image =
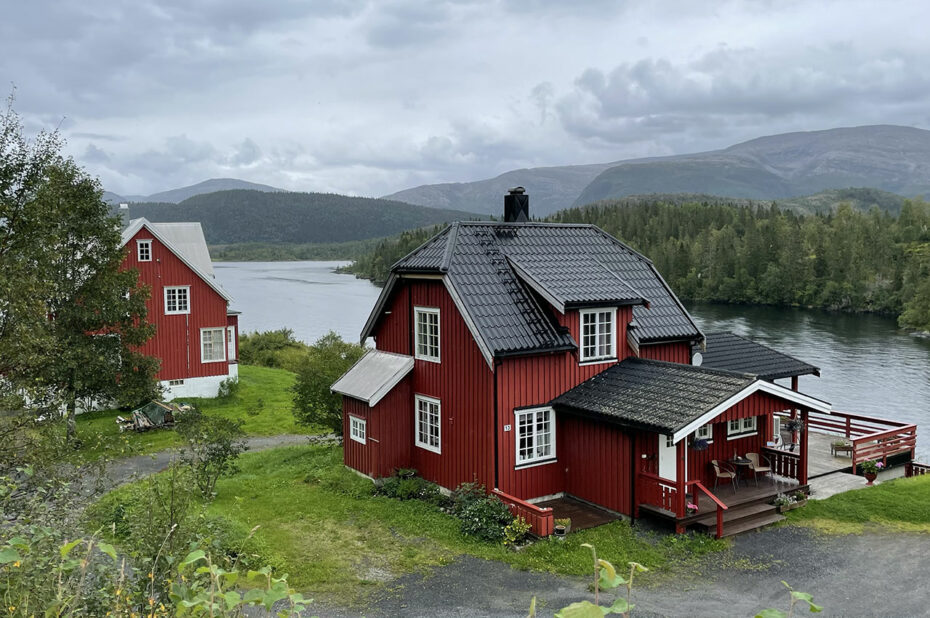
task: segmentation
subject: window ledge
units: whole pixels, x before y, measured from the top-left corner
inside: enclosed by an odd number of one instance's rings
[[[515,465],[514,470],[520,470],[533,467],[550,464],[558,462],[557,457],[553,457],[543,460],[526,462]]]
[[[613,362],[617,362],[617,357],[603,357],[605,358],[590,359],[584,360],[579,362],[579,366],[593,365],[597,364],[601,364]]]
[[[416,441],[415,445],[416,447],[441,455],[441,447],[436,447],[430,446]]]
[[[757,435],[759,431],[751,431],[753,432],[742,433],[738,434],[728,435],[727,439],[728,441]]]

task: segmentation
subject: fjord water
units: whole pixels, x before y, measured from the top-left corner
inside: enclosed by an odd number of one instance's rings
[[[930,340],[912,336],[898,329],[893,318],[868,315],[841,314],[813,310],[732,305],[689,304],[688,309],[705,332],[722,330],[744,335],[820,367],[822,377],[805,376],[800,379],[801,391],[830,402],[835,410],[871,415],[919,424],[918,454],[923,461],[930,461]],[[232,307],[241,311],[240,328],[244,332],[291,328],[297,338],[310,343],[331,330],[355,342],[381,290],[367,281],[333,272],[335,268],[347,262],[230,262],[213,264],[218,278],[233,298]]]

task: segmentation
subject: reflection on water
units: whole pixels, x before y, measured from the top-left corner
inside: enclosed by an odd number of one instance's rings
[[[930,460],[930,375],[930,340],[913,337],[897,328],[894,319],[865,315],[837,314],[812,310],[701,304],[691,304],[689,308],[704,331],[729,330],[769,345],[821,368],[822,377],[806,376],[800,379],[801,390],[831,403],[834,409],[926,424],[920,428],[918,451],[924,460]],[[366,281],[335,273],[334,269],[345,262],[214,263],[218,279],[233,297],[232,307],[243,312],[239,322],[244,332],[291,328],[298,339],[311,343],[331,329],[347,340],[356,340],[381,290]]]

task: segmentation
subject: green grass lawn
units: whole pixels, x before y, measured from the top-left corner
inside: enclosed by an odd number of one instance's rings
[[[240,473],[219,482],[217,499],[209,506],[210,513],[227,518],[244,530],[260,524],[257,537],[270,553],[268,559],[285,568],[292,586],[319,596],[337,596],[341,602],[359,600],[381,582],[411,571],[443,564],[462,554],[503,561],[517,568],[586,576],[591,570],[591,553],[580,544],[593,543],[602,557],[621,567],[634,560],[654,570],[648,578],[694,560],[709,552],[723,550],[729,544],[703,536],[652,536],[635,533],[628,523],[619,522],[569,535],[566,540],[541,540],[518,552],[463,536],[457,519],[426,503],[371,496],[371,483],[342,467],[342,448],[314,446],[286,447],[242,456]]]
[[[859,533],[871,529],[883,529],[894,531],[930,532],[930,475],[908,479],[902,478],[883,482],[874,486],[838,494],[824,500],[810,500],[805,507],[788,512],[788,523],[815,527],[821,531],[833,533]]]
[[[196,406],[205,414],[243,420],[243,430],[250,435],[275,435],[289,433],[321,433],[314,428],[298,425],[291,411],[292,407],[290,388],[295,380],[295,375],[289,371],[257,366],[239,365],[240,390],[235,397],[227,399],[207,399],[189,398],[183,400]],[[171,429],[162,429],[139,433],[129,431],[120,433],[115,420],[117,415],[128,416],[127,412],[107,410],[80,415],[77,419],[78,437],[83,443],[78,455],[83,460],[93,460],[103,457],[118,457],[151,453],[179,444],[177,436]],[[259,414],[249,414],[249,410],[255,410],[259,399],[265,404]]]

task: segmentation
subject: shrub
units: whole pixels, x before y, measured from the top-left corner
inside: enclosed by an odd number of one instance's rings
[[[447,497],[442,494],[438,486],[420,477],[414,476],[401,475],[401,473],[410,472],[405,470],[398,470],[396,475],[385,480],[378,489],[378,494],[400,500],[421,500],[437,506],[445,506],[449,501]]]
[[[503,542],[505,546],[515,546],[525,539],[532,527],[523,517],[517,517],[509,524],[504,528],[504,538]]]
[[[473,501],[466,505],[458,516],[461,521],[461,529],[464,534],[478,538],[485,541],[497,543],[504,541],[506,527],[514,521],[508,506],[495,497],[487,496],[484,499]]]
[[[484,486],[476,481],[475,482],[463,483],[458,486],[451,494],[452,512],[456,517],[460,517],[465,508],[475,502],[484,500],[488,495]]]
[[[240,390],[240,384],[237,377],[230,377],[221,382],[218,389],[217,398],[224,400],[232,400],[237,398]]]
[[[245,364],[265,366],[275,368],[282,368],[295,371],[300,359],[306,355],[308,346],[294,338],[292,330],[284,328],[278,330],[255,333],[248,333],[240,335],[239,345],[241,362]]]
[[[343,341],[336,333],[330,332],[314,343],[297,371],[297,379],[293,388],[294,414],[298,421],[306,424],[321,425],[338,435],[343,434],[342,407],[342,396],[330,390],[331,385],[362,357],[365,351],[360,345]]]
[[[177,432],[185,442],[185,448],[182,452],[181,459],[192,471],[194,481],[204,497],[212,496],[219,476],[236,472],[237,468],[236,461],[239,455],[247,449],[241,422],[219,417],[206,416],[194,410],[183,414],[177,425]]]

